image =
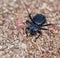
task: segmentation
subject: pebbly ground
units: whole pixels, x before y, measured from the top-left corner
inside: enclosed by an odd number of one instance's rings
[[[0,58],[60,58],[60,0],[0,0]],[[37,13],[39,13],[45,15],[47,19],[47,23],[51,23],[54,24],[54,25],[46,27],[44,28],[47,28],[51,31],[40,30],[42,31],[42,35],[38,38],[40,39],[35,40],[37,41],[35,43],[34,40],[35,36],[26,37],[25,35],[26,35],[24,31],[20,26],[19,28],[21,29],[18,29],[17,25],[17,21],[20,14],[22,15],[22,18],[21,18],[24,23],[26,23],[24,22],[28,19],[29,20],[27,11],[26,10],[24,4],[21,3],[24,2],[26,3],[29,10],[30,11],[32,11],[32,16],[33,16]],[[23,28],[25,28],[24,26]]]

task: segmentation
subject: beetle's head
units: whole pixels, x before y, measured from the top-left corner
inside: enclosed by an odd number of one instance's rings
[[[35,35],[36,34],[35,30],[28,27],[27,29],[26,27],[26,33],[29,35]]]

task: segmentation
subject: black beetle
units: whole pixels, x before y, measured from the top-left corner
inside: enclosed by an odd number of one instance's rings
[[[28,13],[28,15],[31,20],[32,21],[26,20],[26,24],[28,24],[28,26],[26,28],[26,34],[28,37],[28,33],[29,31],[30,35],[36,35],[38,33],[39,34],[35,39],[38,39],[41,34],[42,34],[41,30],[49,30],[45,28],[41,28],[44,26],[48,26],[53,24],[45,24],[46,22],[46,17],[45,16],[41,14],[37,14],[32,18],[30,13],[29,12],[27,8],[26,9]],[[25,6],[28,6],[25,4],[24,2]],[[35,41],[36,41],[37,40],[35,40]]]
[[[38,39],[41,34],[41,30],[49,30],[45,28],[41,28],[44,26],[48,26],[52,24],[45,24],[46,22],[46,17],[45,16],[41,14],[37,14],[32,18],[30,14],[29,15],[30,20],[31,18],[31,22],[28,20],[26,20],[26,22],[28,25],[26,28],[26,35],[27,33],[27,36],[29,31],[30,35],[36,35],[38,33],[40,34],[34,39]]]

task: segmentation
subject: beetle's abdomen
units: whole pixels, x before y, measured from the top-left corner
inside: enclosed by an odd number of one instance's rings
[[[38,14],[33,17],[33,21],[38,25],[40,25],[44,23],[45,21],[46,23],[46,19],[45,16],[41,14]]]

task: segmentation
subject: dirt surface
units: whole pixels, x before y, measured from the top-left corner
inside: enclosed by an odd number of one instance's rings
[[[0,0],[0,58],[60,58],[60,0]],[[45,15],[47,20],[47,23],[51,23],[55,25],[48,26],[44,28],[48,28],[50,30],[48,31],[44,30],[40,30],[42,31],[42,35],[39,37],[40,38],[35,41],[37,42],[34,42],[34,38],[37,36],[34,36],[26,37],[25,29],[26,27],[25,21],[28,20],[29,20],[28,14],[23,3],[24,1],[27,5],[28,10],[31,12],[32,18],[35,14],[39,13]],[[19,24],[21,23],[22,25]],[[20,22],[19,20],[20,18]]]

